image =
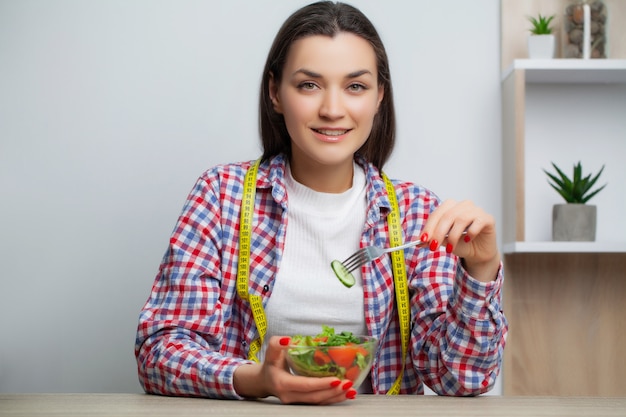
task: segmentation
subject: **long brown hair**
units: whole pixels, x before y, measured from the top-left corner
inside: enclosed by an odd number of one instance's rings
[[[294,41],[310,36],[321,35],[332,37],[342,32],[352,33],[368,41],[372,46],[376,56],[379,87],[384,88],[384,96],[377,113],[374,118],[372,130],[368,139],[357,152],[380,170],[391,154],[395,141],[395,114],[388,59],[383,43],[374,26],[362,12],[354,7],[343,3],[328,1],[320,1],[301,8],[292,14],[283,24],[276,36],[269,52],[263,73],[260,92],[259,121],[264,160],[281,153],[291,156],[291,141],[282,115],[276,112],[270,99],[269,88],[270,77],[272,76],[277,84],[281,82],[284,68],[289,50]]]

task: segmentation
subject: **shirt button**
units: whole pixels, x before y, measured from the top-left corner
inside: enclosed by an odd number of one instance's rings
[[[263,293],[265,293],[269,291],[269,287],[267,284],[263,286]]]

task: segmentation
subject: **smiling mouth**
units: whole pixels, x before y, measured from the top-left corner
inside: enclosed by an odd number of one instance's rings
[[[340,136],[345,134],[349,132],[349,129],[334,130],[322,129],[311,129],[318,133],[327,136]]]

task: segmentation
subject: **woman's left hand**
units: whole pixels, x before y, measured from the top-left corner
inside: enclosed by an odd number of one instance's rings
[[[494,217],[472,202],[467,200],[459,202],[452,200],[446,200],[437,207],[430,215],[422,231],[421,240],[429,243],[430,250],[437,250],[441,246],[445,246],[448,253],[453,253],[462,258],[466,270],[475,279],[486,282],[495,280],[500,263],[500,255],[497,247],[495,221]],[[463,234],[464,230],[467,234]]]

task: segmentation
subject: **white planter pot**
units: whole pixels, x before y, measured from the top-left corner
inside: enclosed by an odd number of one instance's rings
[[[553,206],[553,212],[552,235],[553,241],[595,241],[597,209],[595,205],[575,204],[557,204]]]
[[[555,36],[551,34],[547,35],[529,35],[528,40],[528,54],[530,59],[551,59],[555,57]]]

